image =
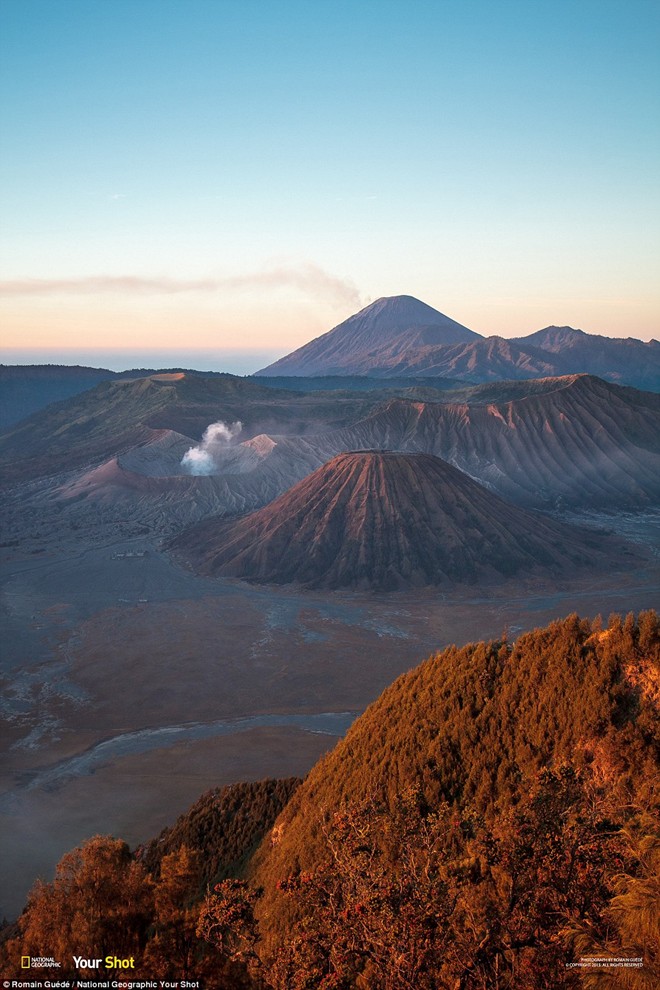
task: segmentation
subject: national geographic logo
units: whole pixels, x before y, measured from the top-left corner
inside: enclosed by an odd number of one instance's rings
[[[57,961],[52,957],[33,957],[26,955],[21,956],[21,969],[40,968],[61,968],[61,963]]]

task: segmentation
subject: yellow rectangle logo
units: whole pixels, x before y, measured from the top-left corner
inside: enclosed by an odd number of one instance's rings
[[[31,967],[31,956],[21,956],[21,968],[26,969]]]

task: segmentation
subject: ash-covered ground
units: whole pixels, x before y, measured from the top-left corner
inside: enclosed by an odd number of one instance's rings
[[[146,538],[102,512],[74,530],[58,508],[37,512],[27,499],[24,517],[12,506],[13,532],[2,549],[1,600],[3,627],[0,827],[3,852],[0,915],[15,916],[36,876],[50,877],[61,854],[94,833],[111,833],[136,844],[159,832],[207,788],[236,780],[305,773],[346,727],[396,676],[446,644],[521,632],[573,610],[588,615],[655,607],[659,588],[660,515],[653,513],[582,517],[581,523],[608,527],[632,540],[643,556],[638,567],[627,572],[594,574],[553,585],[536,580],[504,584],[488,590],[383,594],[315,593],[197,577],[170,558],[160,539]]]

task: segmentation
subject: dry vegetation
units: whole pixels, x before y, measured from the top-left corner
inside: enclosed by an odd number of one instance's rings
[[[660,661],[660,622],[654,612],[589,622],[574,615],[508,642],[504,640],[448,649],[395,682],[294,792],[244,875],[226,880],[202,897],[204,879],[244,871],[245,857],[258,832],[267,833],[295,781],[209,794],[155,844],[133,857],[119,840],[95,838],[62,859],[55,882],[37,886],[4,951],[9,972],[21,953],[102,955],[105,950],[134,955],[140,976],[197,975],[216,988],[440,990],[655,987],[660,977],[660,933],[655,909],[660,895],[660,720],[656,690]],[[572,967],[586,956],[641,958],[642,968]],[[68,960],[59,975],[77,975]]]

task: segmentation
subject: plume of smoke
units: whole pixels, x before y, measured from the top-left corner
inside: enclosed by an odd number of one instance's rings
[[[242,423],[238,421],[230,424],[219,421],[208,426],[204,433],[200,444],[188,449],[181,461],[181,465],[189,474],[197,476],[212,475],[218,471],[222,453],[240,433],[242,429]]]
[[[29,296],[37,297],[64,294],[86,295],[104,293],[125,295],[200,293],[214,293],[226,291],[248,291],[293,289],[314,299],[322,298],[334,305],[359,306],[361,302],[360,294],[350,279],[334,276],[313,263],[273,267],[238,275],[188,279],[169,277],[116,276],[102,275],[56,279],[30,278],[0,281],[0,297]]]

